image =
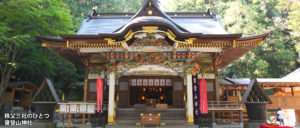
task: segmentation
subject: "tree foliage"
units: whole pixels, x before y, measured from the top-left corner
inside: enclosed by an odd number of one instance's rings
[[[300,13],[299,2],[288,0],[230,0],[172,0],[172,7],[165,7],[166,10],[171,11],[205,11],[206,8],[209,8],[217,13],[219,18],[221,19],[225,29],[230,33],[243,33],[244,35],[265,33],[266,32],[270,32],[270,34],[262,45],[259,46],[235,62],[225,69],[221,71],[221,77],[232,77],[236,78],[247,77],[281,77],[290,72],[299,66],[299,56],[297,55],[296,48],[299,52],[299,35]]]
[[[67,0],[63,1],[59,0],[7,0],[3,1],[0,1],[0,42],[1,86],[0,91],[3,91],[9,81],[30,81],[38,85],[43,81],[43,77],[50,77],[53,81],[60,96],[65,92],[68,100],[82,100],[83,73],[82,69],[77,69],[73,64],[58,56],[46,48],[42,48],[40,43],[36,38],[36,36],[57,36],[60,34],[70,34],[75,32],[79,29],[81,22],[87,15],[89,11],[92,11],[92,7],[98,6],[97,11],[100,12],[136,12],[141,6],[141,0],[97,0],[93,1],[89,0]]]
[[[40,35],[47,36],[55,36],[62,33],[73,33],[72,19],[71,18],[70,11],[65,3],[60,0],[11,0],[7,1],[0,1],[0,46],[1,81],[0,90],[1,98],[3,98],[4,91],[9,81],[30,81],[38,85],[39,85],[43,77],[54,77],[55,73],[56,64],[50,61],[49,58],[56,58],[56,55],[46,56],[44,55],[44,51],[36,37]]]
[[[142,3],[142,0],[75,0],[67,0],[67,4],[68,4],[71,10],[71,14],[73,17],[73,24],[75,25],[75,29],[78,30],[82,22],[82,20],[88,16],[88,13],[92,11],[92,8],[95,8],[97,12],[106,13],[125,12],[129,12],[134,13],[138,11],[141,7]]]

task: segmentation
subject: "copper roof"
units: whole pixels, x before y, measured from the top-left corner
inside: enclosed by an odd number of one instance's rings
[[[147,22],[147,24],[154,22],[157,24],[161,24],[158,22],[166,23],[183,32],[190,33],[216,34],[228,34],[223,27],[221,23],[219,18],[218,18],[213,14],[209,11],[205,12],[176,12],[166,13],[160,10],[157,3],[153,3],[153,0],[145,0],[143,7],[135,14],[129,13],[99,13],[95,12],[90,16],[87,19],[83,20],[82,24],[79,30],[76,34],[79,35],[96,35],[101,34],[116,33],[121,32],[120,29],[123,29],[130,24],[134,24],[138,23]],[[147,11],[151,11],[153,14],[149,15]],[[152,3],[152,5],[148,5],[148,3]]]
[[[91,45],[96,45],[100,44],[102,48],[106,48],[110,47],[115,48],[120,48],[120,44],[108,44],[105,38],[112,38],[116,40],[124,40],[124,36],[131,31],[136,31],[142,29],[142,26],[157,26],[158,30],[165,31],[171,30],[175,35],[177,40],[185,40],[191,38],[197,39],[190,44],[180,43],[179,48],[200,48],[205,47],[221,48],[223,49],[222,58],[223,61],[218,66],[219,70],[227,66],[254,48],[267,36],[267,34],[244,36],[241,34],[228,34],[223,27],[220,21],[215,14],[209,11],[205,12],[178,12],[166,13],[160,10],[156,0],[145,0],[142,8],[136,13],[97,13],[95,10],[88,18],[84,20],[79,30],[76,34],[61,35],[60,37],[38,37],[48,47],[56,53],[77,65],[82,65],[80,55],[74,48],[70,49],[67,45],[68,45],[67,41],[82,40],[87,40],[94,43]]]

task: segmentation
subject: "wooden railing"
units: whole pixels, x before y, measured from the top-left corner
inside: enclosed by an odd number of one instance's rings
[[[242,110],[243,108],[239,102],[237,101],[208,101],[208,110]]]
[[[243,114],[243,110],[246,109],[238,102],[240,101],[208,101],[208,109],[211,114],[212,114],[212,118],[213,122],[219,122],[217,121],[226,122],[233,122],[231,121],[242,123],[244,119],[243,118],[248,116]]]
[[[177,109],[179,108],[169,108],[166,110],[159,110],[153,109],[153,114],[157,114],[160,113],[161,115],[161,119],[162,121],[171,120],[186,120],[186,110],[183,108]],[[116,119],[119,120],[129,120],[140,121],[140,114],[142,113],[146,113],[146,111],[138,111],[133,108],[117,108],[116,115]]]

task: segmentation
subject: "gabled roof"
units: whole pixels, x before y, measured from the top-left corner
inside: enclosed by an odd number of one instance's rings
[[[166,35],[166,39],[176,42],[175,48],[220,48],[224,51],[221,54],[222,61],[218,66],[219,70],[227,66],[247,53],[261,43],[268,34],[269,33],[258,35],[242,36],[242,34],[228,34],[223,27],[220,21],[216,16],[216,15],[208,10],[205,12],[174,12],[166,13],[160,10],[156,0],[144,0],[143,7],[136,13],[98,13],[94,10],[92,14],[87,19],[83,20],[82,26],[76,34],[63,34],[58,37],[38,37],[43,43],[43,47],[48,47],[53,51],[78,66],[83,67],[83,64],[80,57],[82,56],[79,51],[80,48],[113,48],[111,49],[120,48],[126,48],[121,44],[124,42],[129,43],[134,40],[132,35],[136,32],[149,32],[143,28],[150,27],[155,27],[155,30],[167,33],[172,36],[172,40]]]
[[[265,92],[262,87],[262,85],[261,87],[256,79],[251,79],[251,80],[245,93],[242,98],[241,102],[240,102],[241,104],[248,103],[272,103],[270,99]]]
[[[183,13],[179,12],[178,13],[174,12],[170,13],[165,14],[169,15],[174,23],[184,28],[191,33],[215,34],[228,34],[223,27],[221,23],[220,19],[214,16],[202,16],[207,14],[203,12],[201,12]],[[127,24],[130,20],[132,16],[128,15],[128,13],[99,13],[100,16],[89,17],[89,18],[83,20],[82,24],[80,28],[76,34],[79,35],[97,35],[101,33],[113,33],[115,32]],[[106,16],[108,15],[116,15],[114,16]]]
[[[148,16],[156,16],[161,17],[167,20],[173,24],[177,27],[182,31],[184,32],[188,32],[189,31],[184,28],[183,28],[177,24],[164,12],[160,9],[158,4],[158,0],[144,0],[143,6],[130,20],[127,24],[131,24],[129,23],[131,22],[135,19],[139,17]]]
[[[298,68],[292,72],[288,74],[281,78],[283,79],[287,79],[291,80],[300,81],[300,67]]]
[[[175,28],[179,31],[183,33],[193,33],[216,34],[229,34],[225,30],[221,24],[220,20],[208,10],[207,12],[202,12],[194,13],[196,12],[188,13],[179,13],[181,12],[175,13],[166,13],[161,10],[156,0],[145,0],[142,8],[134,15],[131,13],[98,13],[94,11],[94,13],[86,19],[83,22],[81,27],[77,33],[77,35],[95,35],[107,33],[120,33],[123,31],[119,31],[132,24],[138,24],[143,22],[147,22],[148,24],[152,22],[156,22],[156,25],[159,25],[161,21],[161,23],[166,23]]]

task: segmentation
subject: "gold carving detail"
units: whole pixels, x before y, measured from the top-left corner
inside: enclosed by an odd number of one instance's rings
[[[153,13],[150,9],[148,12],[148,15],[152,15]]]
[[[158,28],[158,26],[144,26],[142,27],[143,31],[144,31],[148,33],[153,33],[157,32]]]

